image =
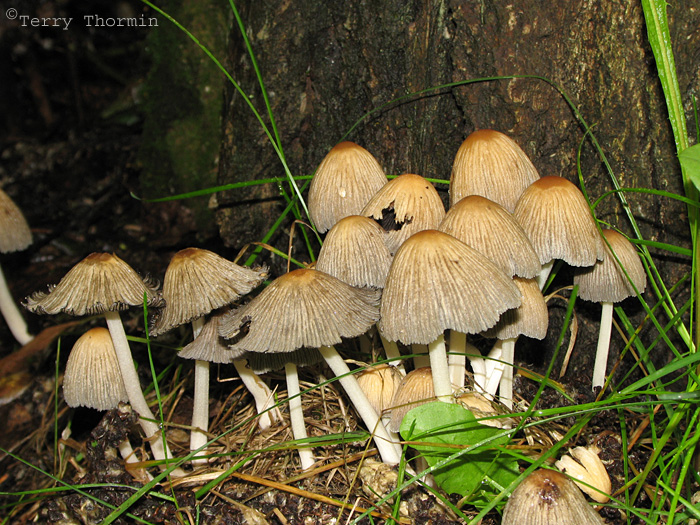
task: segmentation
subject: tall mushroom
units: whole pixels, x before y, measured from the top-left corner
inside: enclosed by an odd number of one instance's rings
[[[646,287],[646,273],[636,250],[626,237],[614,230],[605,229],[602,234],[607,242],[605,246],[606,255],[604,259],[593,266],[577,273],[574,278],[574,283],[579,286],[579,297],[585,300],[601,303],[602,307],[598,341],[592,381],[592,388],[604,386],[611,334],[613,311],[613,304],[644,291]]]
[[[400,448],[391,441],[378,415],[369,403],[350,370],[333,345],[339,344],[343,338],[357,337],[367,331],[378,320],[378,307],[380,292],[376,290],[355,288],[325,273],[310,269],[298,269],[277,278],[249,303],[228,314],[222,321],[220,334],[228,339],[241,335],[240,339],[230,346],[232,350],[266,353],[280,353],[292,351],[302,347],[318,348],[326,362],[337,377],[369,431],[375,436],[375,442],[384,462],[390,464],[397,464],[400,459]]]
[[[177,252],[172,258],[165,274],[162,294],[166,304],[156,319],[150,334],[157,336],[183,324],[192,323],[195,339],[204,325],[204,316],[216,309],[231,304],[256,287],[267,277],[267,268],[252,269],[240,266],[208,250],[197,248],[187,248]],[[197,450],[207,442],[206,433],[209,422],[209,361],[204,359],[195,359],[195,380],[191,440],[190,444],[191,450]],[[274,415],[266,411],[259,424],[266,428],[270,423],[269,418]],[[245,370],[241,375],[245,384],[249,380],[248,374]],[[237,369],[246,367],[239,362]]]
[[[148,306],[159,306],[162,302],[153,283],[145,281],[126,263],[114,254],[104,253],[92,253],[73,267],[61,280],[57,285],[49,287],[49,292],[37,292],[27,299],[25,305],[31,311],[41,314],[56,314],[61,312],[75,316],[102,314],[105,318],[113,341],[126,391],[132,407],[140,415],[139,422],[147,437],[154,455],[159,461],[170,457],[167,445],[160,437],[161,430],[154,417],[143,394],[119,312],[131,306],[142,306],[145,298]]]
[[[0,253],[6,253],[24,250],[32,243],[32,234],[27,222],[19,208],[5,192],[0,189]],[[22,316],[9,290],[4,274],[0,267],[0,310],[15,339],[23,346],[33,339],[33,336],[29,333],[26,322]]]

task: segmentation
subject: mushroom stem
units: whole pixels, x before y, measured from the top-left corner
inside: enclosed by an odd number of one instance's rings
[[[448,357],[448,363],[450,379],[456,389],[460,389],[464,387],[465,383],[465,372],[467,356],[466,355],[466,334],[451,329],[450,334],[450,353]]]
[[[0,311],[5,319],[7,324],[16,340],[23,346],[32,340],[33,336],[29,333],[26,323],[19,310],[10,292],[1,267],[0,268]]]
[[[390,341],[387,339],[379,332],[383,347],[385,351],[385,354],[388,359],[394,359],[390,364],[395,367],[404,377],[406,373],[403,362],[404,361],[400,360],[401,356],[397,343],[393,341]]]
[[[118,446],[121,457],[123,458],[126,464],[126,471],[143,483],[147,483],[153,479],[152,475],[144,468],[135,466],[139,461],[138,457],[135,454],[128,437],[120,442]]]
[[[499,340],[494,347],[501,346],[501,360],[503,363],[503,372],[500,381],[500,390],[499,394],[502,403],[511,410],[513,407],[513,387],[514,365],[514,351],[516,338],[508,338],[510,339]]]
[[[540,290],[544,290],[544,287],[551,272],[554,264],[554,259],[543,265],[542,266],[540,273],[536,278],[538,287],[539,286]]]
[[[436,398],[440,401],[449,403],[454,402],[454,399],[447,361],[446,349],[444,337],[442,333],[437,339],[428,345],[429,351],[430,365],[432,370],[432,374],[435,394]]]
[[[129,346],[119,313],[115,311],[106,311],[104,315],[112,338],[124,384],[131,406],[139,415],[139,422],[147,437],[152,451],[155,458],[160,461],[172,458],[161,432],[160,426],[155,422],[155,418],[148,405],[142,391]]]
[[[260,415],[258,419],[258,425],[262,431],[268,428],[275,422],[281,420],[279,409],[274,406],[275,404],[272,393],[269,388],[257,375],[253,370],[248,367],[248,363],[246,359],[235,359],[233,363],[242,381],[254,399],[256,406],[257,413]]]
[[[333,346],[320,346],[319,351],[340,382],[353,405],[364,422],[368,430],[373,434],[375,443],[384,463],[391,465],[397,465],[401,459],[401,448],[399,444],[393,442],[382,422],[370,403],[347,365]]]
[[[206,444],[208,440],[207,435],[209,419],[209,393],[210,371],[209,362],[202,360],[195,360],[194,375],[194,395],[192,417],[191,424],[192,428],[190,438],[190,451],[198,450]],[[192,321],[193,337],[196,338],[201,331],[204,325],[204,316]],[[192,465],[200,465],[208,463],[206,458],[197,458],[192,460]],[[205,454],[206,450],[200,453]]]
[[[414,369],[430,366],[430,360],[428,354],[428,345],[422,344],[412,344],[411,347],[413,354],[415,355],[413,359],[414,365]]]
[[[610,340],[612,327],[613,307],[613,302],[602,302],[602,307],[600,324],[598,341],[592,381],[592,388],[594,389],[599,386],[604,387]]]
[[[288,361],[285,365],[285,373],[287,386],[290,420],[293,436],[295,440],[307,439],[307,435],[302,406],[297,365]],[[302,470],[308,470],[314,465],[315,461],[313,451],[305,446],[300,446],[298,450],[300,458]]]

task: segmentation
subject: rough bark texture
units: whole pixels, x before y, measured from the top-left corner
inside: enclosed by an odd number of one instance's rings
[[[593,129],[622,187],[649,187],[681,193],[680,173],[655,65],[647,40],[641,6],[638,2],[571,0],[548,6],[533,0],[519,2],[444,0],[440,1],[334,2],[241,2],[238,6],[263,75],[289,165],[294,174],[311,174],[328,150],[367,112],[408,93],[451,82],[497,75],[540,75],[561,86]],[[439,91],[380,110],[346,137],[369,149],[390,174],[409,172],[448,180],[452,161],[461,141],[474,129],[493,128],[507,133],[522,146],[542,175],[561,175],[577,183],[576,156],[584,131],[562,96],[548,83],[531,78],[482,82]],[[220,170],[220,183],[284,175],[278,158],[238,93],[229,88]],[[219,196],[219,224],[223,238],[233,246],[260,239],[284,207],[277,188],[269,185]],[[691,0],[681,0],[669,7],[676,62],[691,129],[691,100],[699,90],[700,12]],[[683,245],[688,233],[686,210],[671,200],[630,193],[630,206],[646,238]],[[233,27],[229,57],[232,72],[262,113],[264,104],[238,28]],[[587,191],[594,200],[613,187],[599,157],[587,142],[582,149],[582,172]],[[633,233],[617,198],[608,196],[597,210],[598,217],[626,232]],[[688,269],[675,264],[663,269],[676,275]],[[275,244],[284,251],[288,239],[280,233]]]

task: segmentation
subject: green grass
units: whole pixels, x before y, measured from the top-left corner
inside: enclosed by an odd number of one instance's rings
[[[641,325],[636,325],[619,306],[615,310],[620,330],[625,334],[627,343],[621,353],[623,357],[631,356],[635,364],[617,384],[610,384],[596,402],[538,411],[534,407],[546,388],[552,388],[550,378],[574,312],[577,290],[572,290],[555,354],[543,377],[530,379],[539,382],[537,392],[528,409],[520,415],[519,424],[513,430],[505,430],[498,435],[517,436],[527,429],[574,417],[576,421],[561,441],[535,459],[509,447],[501,451],[518,459],[523,469],[522,474],[487,503],[467,510],[462,503],[454,505],[437,491],[435,495],[466,521],[476,521],[501,508],[510,493],[526,475],[558,456],[587,426],[594,417],[604,411],[617,413],[625,471],[625,484],[608,505],[622,510],[629,517],[647,523],[684,523],[691,517],[700,518],[700,507],[689,502],[700,480],[694,464],[700,432],[700,383],[697,372],[700,358],[696,351],[698,334],[689,320],[697,320],[700,313],[697,302],[698,277],[698,192],[687,169],[682,169],[684,196],[652,189],[621,187],[592,128],[562,88],[548,79],[533,75],[513,75],[471,79],[432,87],[391,100],[364,115],[337,141],[343,140],[375,113],[388,110],[403,102],[464,87],[474,83],[495,82],[517,78],[530,78],[551,84],[569,105],[585,133],[584,141],[594,147],[606,168],[615,189],[590,202],[593,211],[604,199],[619,199],[635,235],[631,239],[637,246],[648,274],[649,290],[639,301],[646,315]],[[286,162],[283,146],[259,67],[234,2],[230,0],[232,13],[243,38],[263,96],[266,119],[258,110],[236,81],[206,46],[177,21],[147,0],[145,4],[179,27],[217,66],[246,102],[264,131],[284,170],[285,178],[274,178],[201,189],[157,200],[185,199],[257,184],[278,184],[286,207],[260,242],[266,244],[278,229],[292,220],[309,222],[308,211],[303,195],[312,175],[294,175]],[[670,40],[665,2],[657,0],[642,0],[650,44],[655,56],[678,154],[688,148],[689,142]],[[178,504],[174,494],[163,494],[157,487],[173,469],[189,460],[195,452],[181,458],[147,484],[133,490],[133,494],[119,507],[111,507],[88,491],[101,485],[78,486],[67,483],[23,458],[10,454],[15,460],[40,471],[55,487],[32,491],[0,493],[5,498],[12,497],[14,501],[0,508],[0,514],[10,514],[16,505],[69,492],[82,494],[101,504],[113,509],[105,525],[125,516],[144,524],[128,512],[140,498],[153,497]],[[644,239],[626,199],[629,193],[643,193],[650,199],[674,199],[687,205],[691,248]],[[477,446],[488,445],[487,441],[459,450],[424,472],[408,475],[401,464],[399,486],[392,493],[378,499],[376,506],[394,499],[394,515],[397,520],[401,492],[424,475],[453,461]],[[692,270],[677,282],[665,282],[650,248],[688,260]],[[198,490],[195,497],[200,500],[249,460],[270,450],[242,450],[230,467]],[[666,346],[674,355],[674,360],[657,370],[651,357],[659,346]],[[628,458],[642,446],[650,456],[641,471],[636,471]],[[159,385],[165,378],[148,359],[159,406],[163,395]],[[330,437],[328,443],[339,443],[347,439],[360,443],[368,437],[365,432]],[[310,236],[317,236],[314,231],[301,228],[311,261],[315,256]],[[54,426],[54,471],[59,472],[58,427]],[[635,436],[629,422],[646,420],[647,426],[640,436]],[[682,304],[676,304],[677,291],[690,286],[690,297]],[[245,262],[251,265],[263,248],[259,245]],[[653,326],[653,335],[640,338],[639,334],[649,324]],[[579,150],[579,180],[582,191],[586,194],[585,181],[581,171]],[[653,496],[643,505],[639,504],[642,491]],[[369,516],[369,510],[353,518],[353,524]],[[270,247],[279,257],[288,257],[283,250]],[[53,416],[58,420],[58,396],[57,392]],[[233,432],[247,422],[240,422],[225,433]],[[144,341],[151,357],[149,336]],[[319,445],[318,439],[309,439],[308,444]],[[293,447],[296,443],[290,442],[280,447]],[[301,267],[302,261],[292,260]]]

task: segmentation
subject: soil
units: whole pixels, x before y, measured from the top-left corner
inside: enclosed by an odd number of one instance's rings
[[[0,185],[23,210],[34,234],[34,243],[24,252],[2,255],[2,265],[14,297],[20,300],[57,282],[79,260],[94,251],[114,252],[143,274],[161,278],[173,252],[194,244],[233,257],[220,238],[199,239],[192,213],[181,201],[157,204],[139,201],[139,153],[143,120],[142,108],[134,94],[149,69],[149,58],[143,44],[147,29],[101,32],[82,27],[68,33],[44,26],[32,31],[4,20],[0,28],[0,49],[3,81],[0,111],[4,120],[0,136]],[[4,323],[0,323],[0,377],[4,403],[0,408],[0,448],[0,516],[6,515],[9,523],[99,523],[110,511],[85,494],[119,507],[141,486],[137,472],[126,471],[115,447],[127,435],[138,451],[142,445],[133,415],[125,408],[104,413],[66,407],[55,381],[57,370],[63,370],[69,349],[80,334],[100,321],[93,319],[52,318],[25,314],[32,332],[43,336],[21,359],[15,359],[19,348]],[[237,454],[292,439],[284,424],[259,434],[254,419],[232,431],[235,424],[253,415],[248,394],[244,393],[233,369],[225,365],[215,372],[211,397],[212,432],[229,432],[214,452],[222,455],[213,465],[191,475],[189,483],[162,484],[161,497],[141,496],[117,522],[186,523],[269,523],[292,524],[329,523],[348,519],[354,514],[314,497],[323,496],[368,509],[379,498],[368,489],[381,483],[363,481],[357,466],[370,463],[377,455],[362,442],[317,448],[321,466],[300,479],[296,455],[285,449],[273,451],[249,459],[198,502],[195,491],[240,459]],[[162,392],[172,393],[163,406],[171,425],[168,436],[176,454],[187,451],[187,432],[176,425],[187,425],[191,399],[192,368],[174,361],[174,350],[186,336],[183,332],[163,339],[163,346],[153,346],[154,367],[160,371],[173,364],[160,383]],[[331,385],[305,399],[305,411],[315,422],[310,434],[350,432],[357,428],[355,414]],[[623,485],[617,412],[598,416],[575,444],[598,443],[613,479],[613,490]],[[463,523],[428,490],[414,484],[402,493],[402,515],[407,523]],[[148,356],[144,345],[135,345],[135,356],[144,384],[148,384]],[[115,487],[51,492],[50,487],[64,487],[60,480],[79,484],[108,483]],[[143,336],[143,317],[138,311],[124,316],[130,335]],[[578,402],[593,400],[586,381],[565,386]],[[49,1],[21,9],[44,17],[60,10],[60,4]],[[518,376],[514,390],[519,397],[531,400],[536,385]],[[542,407],[563,406],[569,402],[549,388],[539,402]],[[22,503],[7,493],[45,489],[38,495],[25,496]],[[604,511],[610,524],[622,521],[617,510]],[[647,457],[642,453],[629,459],[641,470]],[[302,377],[311,382],[322,369],[310,369]],[[271,374],[271,386],[281,388],[281,376]],[[521,363],[543,373],[543,363]],[[590,378],[590,370],[581,369],[573,377]],[[41,331],[62,324],[60,334]],[[380,506],[383,516],[391,514],[392,505]],[[499,523],[496,513],[481,523]],[[276,487],[270,482],[285,483],[294,489]],[[631,418],[627,423],[630,429],[640,423]],[[362,523],[382,522],[381,516]]]

